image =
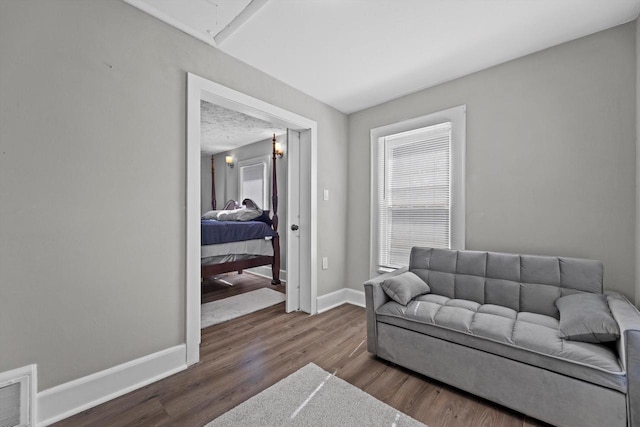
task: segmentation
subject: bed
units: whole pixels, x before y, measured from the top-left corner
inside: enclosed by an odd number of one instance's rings
[[[212,210],[203,216],[201,220],[201,277],[204,278],[236,271],[240,273],[245,269],[259,266],[270,265],[272,270],[272,284],[276,285],[281,283],[279,276],[280,268],[280,250],[278,230],[278,201],[276,167],[277,154],[275,147],[276,138],[274,134],[272,149],[272,210],[261,210],[251,200],[246,199],[242,205],[232,200],[227,202],[224,209],[216,212],[214,171],[213,156],[211,165],[212,183]],[[260,215],[254,219],[247,219],[246,213],[256,209],[260,211]]]

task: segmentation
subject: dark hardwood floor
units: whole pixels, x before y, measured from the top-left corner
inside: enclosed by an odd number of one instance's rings
[[[259,289],[266,287],[280,292],[285,293],[285,284],[275,285],[271,285],[269,279],[249,273],[227,273],[229,274],[219,276],[215,279],[211,278],[205,278],[202,283],[202,294],[201,303],[206,303]],[[225,281],[232,284],[232,287],[222,282]]]
[[[184,371],[62,421],[56,426],[201,426],[311,362],[347,381],[368,393],[431,427],[458,426],[545,426],[543,424],[519,414],[386,362],[367,353],[365,340],[366,330],[364,308],[344,305],[313,317],[300,312],[285,314],[284,303],[202,330],[201,362]],[[240,276],[229,276],[226,280],[233,281],[234,287],[212,283],[204,283],[205,302],[258,287],[272,286],[265,280],[244,274]]]

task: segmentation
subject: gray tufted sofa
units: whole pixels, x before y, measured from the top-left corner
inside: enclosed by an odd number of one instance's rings
[[[609,308],[620,329],[621,339],[608,345],[562,340],[558,335],[559,313],[554,302],[561,296],[580,292],[603,293],[603,267],[599,261],[570,258],[469,251],[446,250],[414,247],[411,253],[409,269],[430,285],[431,293],[419,296],[404,306],[390,299],[380,286],[384,280],[407,270],[402,269],[365,282],[368,351],[379,357],[536,418],[558,426],[640,426],[640,313],[626,298],[614,292],[606,292]]]

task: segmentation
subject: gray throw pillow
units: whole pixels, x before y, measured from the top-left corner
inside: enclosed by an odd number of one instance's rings
[[[581,293],[579,294],[572,294],[559,298],[555,303],[560,313],[560,328],[559,326],[560,337],[564,339],[592,343],[600,343],[618,340],[620,336],[618,324],[612,316],[605,296],[599,294]]]
[[[382,288],[387,295],[395,301],[405,306],[414,298],[419,295],[425,294],[430,292],[430,288],[428,284],[423,281],[418,275],[408,271],[385,280],[382,284]]]

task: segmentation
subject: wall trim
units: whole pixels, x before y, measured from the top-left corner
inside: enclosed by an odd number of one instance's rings
[[[335,308],[346,303],[365,308],[365,296],[364,291],[355,290],[350,288],[344,288],[321,296],[317,298],[317,308],[319,313]]]
[[[187,368],[186,359],[186,344],[181,344],[125,363],[45,390],[37,394],[37,425],[41,427],[49,425],[140,388],[174,374]]]
[[[317,221],[318,211],[318,168],[317,161],[318,155],[317,122],[194,74],[187,72],[187,117],[186,224],[186,330],[187,364],[192,365],[199,361],[199,345],[201,337],[200,322],[201,291],[200,278],[200,199],[201,195],[200,182],[201,165],[200,158],[200,102],[203,100],[265,120],[275,125],[297,130],[309,130],[310,144],[310,174],[311,178],[309,218],[304,218],[310,227],[310,246],[302,251],[301,257],[310,260],[309,271],[303,271],[300,283],[293,283],[297,277],[286,283],[288,289],[298,285],[308,290],[308,301],[311,307],[310,314],[316,314],[318,242]],[[287,308],[291,302],[288,295],[294,293],[287,291]],[[288,229],[288,224],[282,224],[282,230]],[[301,305],[295,300],[295,309]]]
[[[19,426],[36,426],[37,403],[36,399],[37,379],[37,364],[29,365],[0,373],[0,388],[16,384],[19,384],[20,390],[19,403],[20,407]]]
[[[370,231],[369,278],[379,276],[378,263],[379,233],[378,229],[379,215],[376,205],[381,190],[378,184],[378,156],[381,149],[381,138],[406,131],[439,124],[451,121],[450,170],[451,176],[450,187],[450,249],[465,250],[466,240],[465,176],[466,142],[466,103],[454,107],[386,125],[370,129],[370,199],[371,203],[370,216]]]

